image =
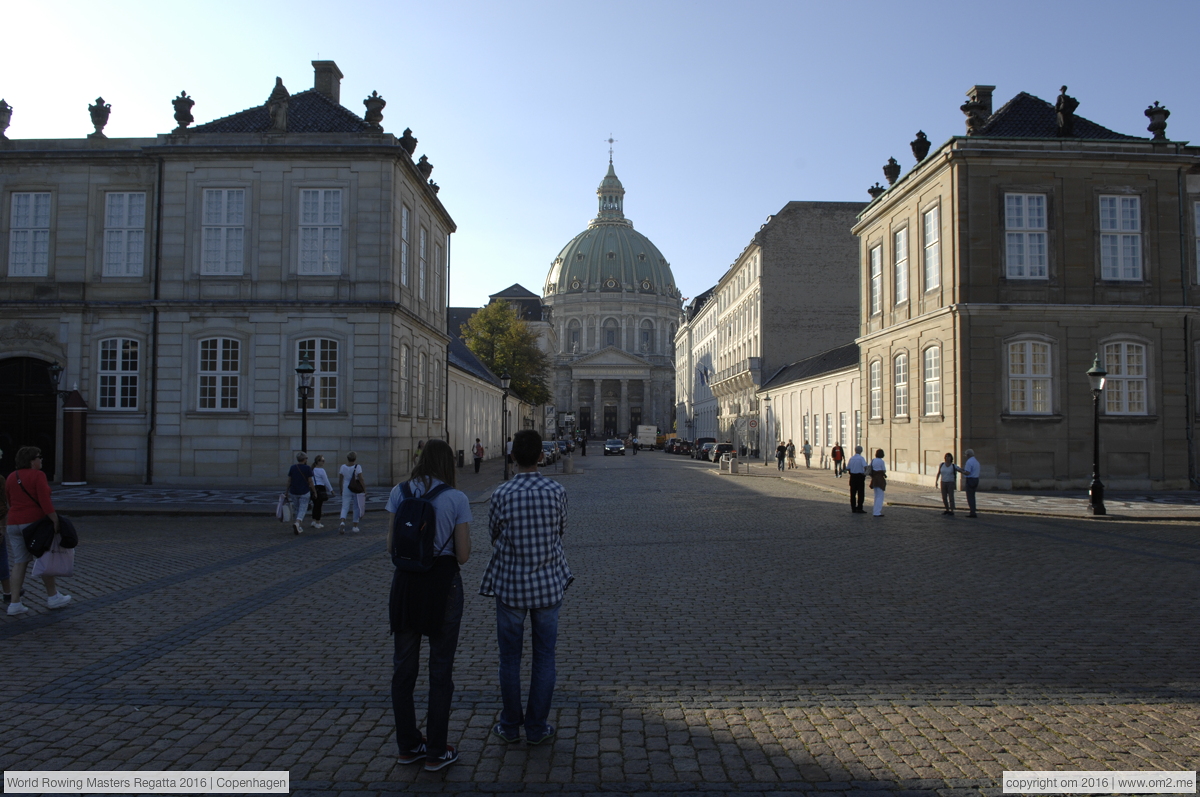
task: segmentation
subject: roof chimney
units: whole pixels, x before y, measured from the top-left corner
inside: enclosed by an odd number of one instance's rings
[[[334,61],[328,60],[324,61],[311,61],[314,71],[314,89],[324,95],[335,103],[340,104],[340,84],[343,74]]]
[[[985,120],[991,116],[993,112],[993,107],[992,96],[995,86],[983,85],[975,85],[966,93],[970,101],[979,105]]]

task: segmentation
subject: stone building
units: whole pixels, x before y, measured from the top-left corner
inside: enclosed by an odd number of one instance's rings
[[[712,392],[710,381],[715,372],[717,330],[715,304],[711,301],[716,287],[704,291],[686,304],[683,309],[680,325],[676,335],[676,362],[677,434],[684,439],[716,438],[719,430],[717,425],[718,403]]]
[[[96,132],[84,139],[6,140],[0,131],[0,313],[0,443],[8,470],[17,445],[36,441],[52,457],[61,450],[56,404],[46,373],[53,361],[63,367],[62,387],[76,386],[87,411],[86,470],[91,481],[217,484],[278,483],[302,441],[296,369],[305,359],[314,366],[314,395],[307,402],[308,448],[334,462],[355,448],[371,483],[393,483],[408,472],[416,440],[445,436],[447,239],[456,226],[438,197],[427,158],[414,159],[416,138],[383,132],[383,99],[372,93],[361,118],[340,103],[341,72],[333,61],[314,61],[314,88],[291,95],[278,79],[262,105],[193,127],[192,99],[183,94],[174,100],[176,129],[150,138],[108,139],[101,132],[111,110],[101,99],[91,109]]]
[[[561,427],[567,415],[574,415],[576,428],[587,430],[592,436],[626,435],[640,425],[655,425],[663,432],[674,428],[674,340],[682,302],[668,262],[651,240],[636,231],[623,212],[624,189],[610,161],[608,171],[598,188],[599,212],[584,231],[573,238],[553,261],[542,293],[554,345],[551,388]]]
[[[1101,477],[1112,488],[1185,488],[1195,483],[1194,425],[1196,420],[1198,291],[1197,238],[1200,228],[1200,150],[1165,138],[1165,108],[1147,108],[1153,139],[1119,134],[1074,114],[1078,103],[1063,91],[1054,105],[1022,92],[993,114],[991,86],[974,86],[968,94],[966,135],[953,137],[930,154],[922,133],[912,145],[918,164],[872,201],[853,230],[861,240],[861,395],[869,447],[885,450],[893,478],[925,481],[946,453],[973,448],[982,464],[983,488],[1084,488],[1092,473],[1093,403],[1086,372],[1097,356],[1109,375],[1100,405]]]
[[[761,424],[766,420],[756,396],[764,381],[784,366],[852,340],[857,323],[857,286],[848,276],[856,272],[856,242],[850,230],[863,202],[791,202],[768,218],[714,288],[709,299],[684,321],[692,352],[687,355],[689,388],[687,394],[703,403],[711,392],[715,406],[715,438],[731,441],[751,452],[761,443]],[[695,406],[680,405],[679,412],[689,418],[697,436],[711,427],[699,403]]]
[[[802,462],[798,453],[805,441],[812,445],[813,467],[831,467],[830,453],[834,445],[840,443],[848,457],[862,440],[862,416],[860,402],[859,350],[857,344],[849,343],[830,350],[816,354],[780,369],[765,382],[758,395],[766,409],[766,419],[762,426],[766,450],[769,456],[778,441],[793,441],[798,451],[797,460]]]

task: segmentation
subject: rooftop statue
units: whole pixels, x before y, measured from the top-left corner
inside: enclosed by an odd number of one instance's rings
[[[102,97],[97,97],[94,105],[89,105],[88,109],[95,129],[94,133],[88,135],[89,138],[103,139],[107,137],[102,132],[108,121],[111,111],[111,105],[105,103]]]

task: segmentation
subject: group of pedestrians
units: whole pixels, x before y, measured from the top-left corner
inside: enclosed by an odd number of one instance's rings
[[[506,743],[519,742],[523,728],[526,744],[535,745],[553,740],[557,729],[547,721],[556,679],[555,654],[559,613],[565,591],[573,579],[561,544],[566,524],[566,492],[559,483],[543,476],[536,469],[543,452],[541,436],[534,430],[521,430],[512,438],[510,452],[515,464],[515,475],[494,490],[488,517],[492,551],[478,593],[495,601],[500,687],[503,708],[490,733]],[[429,440],[407,481],[393,488],[387,506],[389,517],[388,551],[392,553],[400,532],[392,527],[405,502],[426,496],[436,512],[432,570],[425,572],[396,568],[389,603],[390,624],[395,638],[392,696],[400,764],[423,764],[426,771],[438,771],[458,760],[457,747],[448,742],[449,717],[454,689],[452,672],[465,604],[460,568],[470,557],[470,506],[466,495],[455,488],[455,467],[451,447],[443,440]],[[424,737],[417,726],[413,693],[418,674],[421,637],[429,639],[429,693]],[[527,703],[522,701],[521,662],[526,616],[530,622],[532,641],[531,680]]]
[[[305,514],[312,503],[311,529],[323,529],[323,505],[335,492],[324,466],[326,458],[318,454],[309,467],[307,452],[298,452],[287,476],[287,498],[292,514],[292,528],[295,535],[302,534]],[[362,467],[357,462],[357,453],[352,451],[346,454],[346,463],[339,467],[337,492],[341,495],[339,534],[345,534],[347,516],[352,518],[351,533],[359,533],[361,518],[365,510],[365,479]]]
[[[980,464],[976,458],[972,449],[967,449],[965,453],[967,459],[964,466],[954,465],[954,454],[946,453],[935,477],[935,486],[939,486],[944,507],[944,515],[953,516],[956,508],[955,501],[956,474],[963,474],[964,487],[969,509],[968,518],[977,518],[976,505],[976,496],[980,475]]]
[[[877,449],[870,463],[862,456],[863,446],[856,446],[854,455],[847,461],[845,470],[849,475],[849,483],[851,511],[855,513],[866,513],[863,507],[868,475],[874,495],[873,512],[874,517],[882,517],[887,477],[887,471],[883,449]],[[964,474],[964,484],[969,510],[968,517],[976,518],[976,495],[980,478],[980,465],[972,449],[966,449],[966,466],[960,467],[954,464],[954,456],[947,452],[935,478],[935,483],[940,485],[945,515],[953,516],[955,510],[955,478],[958,473]]]

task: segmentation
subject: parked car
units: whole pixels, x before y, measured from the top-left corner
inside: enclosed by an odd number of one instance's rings
[[[560,455],[564,455],[570,452],[571,448],[570,449],[569,440],[561,439],[556,442]]]
[[[668,438],[664,443],[661,450],[665,453],[673,453],[678,443],[678,438]]]
[[[607,456],[611,454],[625,456],[625,444],[621,439],[611,438],[606,441],[604,447],[604,455]]]
[[[699,460],[709,460],[712,450],[716,446],[716,442],[706,442],[693,452],[692,457]]]
[[[552,441],[543,441],[543,448],[544,453],[543,462],[545,464],[553,464],[558,458],[558,449],[556,444]]]
[[[691,442],[686,440],[678,440],[672,453],[684,455],[690,455],[692,451],[693,447]]]
[[[737,451],[735,447],[732,443],[721,443],[715,445],[710,455],[711,461],[718,462],[723,454],[729,453],[735,458],[737,455]]]
[[[700,459],[705,458],[700,456],[703,445],[707,443],[712,443],[715,445],[717,439],[710,437],[701,437],[693,441],[693,446],[691,455],[693,459]]]

